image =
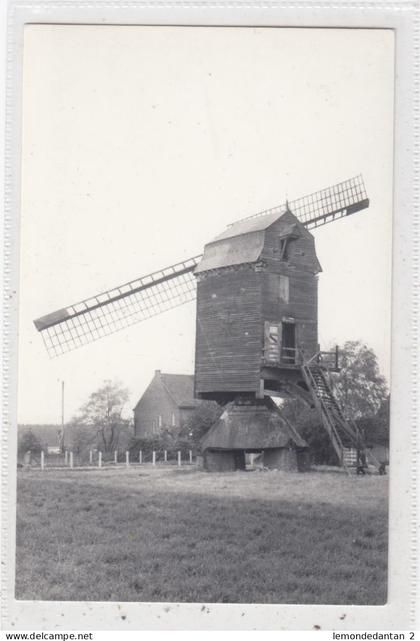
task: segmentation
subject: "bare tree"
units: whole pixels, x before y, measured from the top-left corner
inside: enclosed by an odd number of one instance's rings
[[[91,394],[88,400],[80,409],[79,413],[72,421],[73,440],[81,443],[81,448],[94,444],[105,453],[109,453],[117,449],[122,437],[129,429],[130,421],[122,416],[123,409],[129,398],[129,391],[118,382],[106,380],[100,388]]]

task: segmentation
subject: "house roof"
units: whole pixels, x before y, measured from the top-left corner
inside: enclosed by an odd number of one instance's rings
[[[159,373],[160,379],[174,401],[180,408],[191,407],[195,407],[198,405],[198,401],[194,397],[194,375]]]
[[[157,369],[154,376],[147,389],[140,398],[133,409],[135,410],[142,400],[148,389],[159,381],[174,402],[180,409],[185,408],[194,408],[199,405],[199,401],[194,398],[194,376],[192,375],[164,373]]]
[[[290,211],[283,208],[256,218],[237,222],[229,227],[205,246],[204,254],[194,273],[196,274],[213,269],[246,263],[258,262],[264,247],[265,232],[271,225],[278,221],[280,222],[279,235],[293,235],[298,236],[306,231],[299,221]]]

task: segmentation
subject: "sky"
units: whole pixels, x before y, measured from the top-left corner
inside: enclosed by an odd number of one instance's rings
[[[370,200],[369,209],[315,230],[317,254],[323,269],[319,277],[319,341],[323,347],[360,339],[376,351],[382,373],[389,379],[392,236],[394,44],[391,30],[50,25],[25,26],[24,52],[21,233],[20,252],[18,422],[23,423],[58,423],[61,416],[60,381],[65,380],[65,417],[67,421],[105,379],[118,380],[130,389],[129,414],[157,369],[174,373],[194,373],[195,303],[190,303],[55,359],[49,358],[32,319],[202,252],[204,244],[237,219],[299,197],[362,173]]]

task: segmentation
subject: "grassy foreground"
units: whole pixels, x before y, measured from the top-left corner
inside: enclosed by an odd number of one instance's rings
[[[383,604],[386,600],[387,554],[387,477],[360,477],[334,473],[289,474],[278,472],[245,472],[209,474],[191,468],[155,467],[147,466],[96,470],[18,471],[16,597],[20,599],[61,600],[165,601],[270,603]]]

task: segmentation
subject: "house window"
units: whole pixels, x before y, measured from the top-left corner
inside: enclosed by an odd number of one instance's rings
[[[279,278],[279,295],[280,301],[285,303],[289,303],[289,277],[284,275],[280,275]]]
[[[161,427],[162,427],[162,417],[160,414],[158,417],[158,426]]]
[[[175,414],[176,413],[172,412],[172,416],[171,421],[172,426],[175,426],[176,424],[175,418]]]

